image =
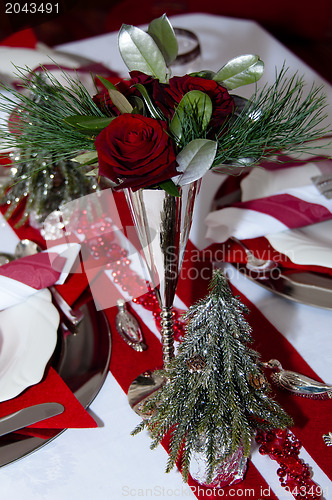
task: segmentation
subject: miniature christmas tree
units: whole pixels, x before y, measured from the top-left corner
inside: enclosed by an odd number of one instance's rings
[[[144,405],[143,409],[148,416],[154,410],[151,417],[144,420],[133,432],[133,435],[145,428],[149,430],[153,439],[152,449],[171,431],[170,452],[166,472],[170,471],[179,458],[181,463],[183,478],[187,479],[191,457],[198,439],[203,435],[206,443],[207,483],[211,482],[215,468],[220,465],[220,439],[225,451],[223,459],[231,456],[242,445],[244,458],[249,456],[252,439],[257,429],[265,430],[290,426],[292,421],[282,408],[267,395],[270,389],[269,385],[259,366],[259,354],[247,346],[251,341],[251,328],[242,316],[248,310],[232,293],[222,272],[217,270],[212,280],[209,294],[195,305],[191,306],[186,315],[188,322],[186,334],[177,354],[166,371],[161,371],[167,380],[164,386],[150,399]]]

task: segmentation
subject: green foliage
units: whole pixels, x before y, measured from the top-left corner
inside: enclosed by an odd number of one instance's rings
[[[102,130],[109,125],[114,118],[108,118],[91,116],[73,115],[75,116],[70,116],[64,119],[64,122],[74,128],[83,133],[91,135],[99,133]]]
[[[188,322],[187,331],[178,353],[166,371],[162,372],[169,380],[145,405],[142,410],[154,410],[153,415],[141,423],[133,432],[133,435],[147,427],[153,440],[151,448],[155,448],[170,431],[170,453],[166,470],[170,471],[181,455],[182,476],[187,479],[191,456],[198,438],[204,433],[207,439],[206,452],[208,467],[208,481],[212,479],[213,470],[239,447],[243,446],[245,458],[249,455],[252,438],[257,429],[284,428],[291,425],[292,421],[280,406],[268,397],[269,383],[257,389],[250,383],[251,377],[263,376],[258,365],[259,355],[247,346],[251,341],[251,328],[242,316],[248,310],[231,292],[226,280],[221,271],[216,271],[212,280],[209,295],[191,307],[186,315]],[[224,456],[220,457],[216,439],[221,439],[226,451]],[[195,369],[193,362],[197,358],[201,363],[199,369]]]
[[[197,128],[197,138],[202,136],[202,135],[207,128],[211,119],[213,108],[211,98],[206,94],[198,90],[194,90],[186,93],[181,100],[176,109],[170,124],[170,129],[179,140],[183,137],[183,130],[188,119],[190,116],[190,121],[194,120]]]
[[[240,164],[243,159],[251,159],[252,166],[278,153],[296,153],[309,152],[314,148],[313,141],[329,133],[328,127],[320,125],[327,116],[324,111],[327,105],[326,97],[322,92],[322,87],[312,86],[305,97],[305,79],[296,74],[288,78],[286,74],[288,69],[283,68],[276,76],[275,82],[271,85],[267,85],[253,95],[241,113],[234,115],[224,126],[220,131],[217,139],[218,143],[218,151],[215,159],[214,166],[229,165],[229,173],[232,174],[232,164]]]
[[[178,52],[178,45],[176,37],[173,28],[166,15],[164,15],[158,18],[151,21],[148,27],[148,33],[154,40],[162,53],[165,60],[167,67],[176,59]]]
[[[116,89],[109,89],[108,91],[111,99],[113,103],[121,113],[131,113],[133,109],[133,108],[130,103],[123,94]]]
[[[118,39],[118,44],[121,55],[130,72],[136,70],[152,76],[156,78],[161,82],[165,82],[168,72],[165,60],[162,53],[153,38],[146,32],[134,26],[123,24],[119,32]]]
[[[170,179],[171,180],[162,181],[164,182],[159,183],[159,187],[165,191],[169,194],[176,197],[179,197],[180,195],[179,191],[177,187],[174,182]]]
[[[105,87],[108,90],[117,90],[116,86],[113,84],[108,80],[104,78],[99,75],[97,75],[97,77],[100,81]]]
[[[140,92],[145,103],[150,113],[152,118],[159,119],[164,119],[164,117],[162,113],[154,104],[145,87],[141,84],[136,84],[135,86],[139,92]]]
[[[68,84],[63,85],[50,73],[44,68],[42,75],[38,73],[31,73],[27,75],[17,67],[22,86],[29,91],[24,93],[3,87],[12,95],[4,95],[0,102],[0,110],[16,118],[9,133],[7,123],[0,124],[0,138],[3,149],[18,149],[20,153],[20,162],[30,161],[30,155],[34,153],[39,154],[43,153],[46,163],[53,163],[55,158],[58,161],[72,158],[82,152],[88,150],[94,150],[94,140],[98,130],[93,134],[82,134],[82,128],[78,130],[64,120],[77,115],[84,117],[89,116],[103,118],[105,116],[93,101],[88,92],[78,79],[72,78],[64,72],[63,76]]]
[[[257,82],[263,74],[264,70],[264,64],[257,55],[248,54],[239,56],[227,62],[212,78],[230,91],[241,86]]]
[[[95,152],[86,152],[88,153],[83,153],[76,157],[71,160],[77,162],[81,165],[86,165],[84,166],[92,165],[96,165],[98,162],[98,154]]]

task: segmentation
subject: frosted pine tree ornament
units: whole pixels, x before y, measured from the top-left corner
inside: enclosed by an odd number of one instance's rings
[[[186,334],[177,354],[170,364],[167,371],[168,381],[145,406],[144,410],[153,416],[144,420],[133,432],[133,435],[145,428],[149,430],[153,440],[151,448],[155,448],[170,431],[170,452],[166,472],[169,472],[179,460],[184,480],[188,479],[189,472],[199,483],[219,487],[236,482],[242,479],[245,473],[253,437],[258,429],[267,430],[275,428],[285,428],[292,425],[292,420],[276,402],[268,396],[270,387],[259,365],[259,354],[247,346],[252,342],[251,328],[244,318],[247,308],[238,298],[233,296],[226,279],[221,271],[217,270],[214,274],[208,295],[197,303],[191,306],[185,316],[188,321]]]

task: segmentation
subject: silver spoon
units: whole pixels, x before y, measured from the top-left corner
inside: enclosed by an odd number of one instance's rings
[[[64,299],[54,286],[50,286],[49,289],[51,292],[54,299],[61,310],[70,323],[74,328],[82,321],[84,315],[79,309],[74,311]],[[22,239],[17,245],[14,254],[15,259],[33,255],[41,251],[40,247],[36,243],[32,241],[27,239]]]
[[[23,239],[18,242],[15,249],[14,254],[15,259],[34,255],[41,251],[40,247],[34,242],[30,240],[26,239]]]
[[[14,260],[14,256],[11,254],[6,253],[2,252],[0,254],[0,266],[7,264],[13,260]]]
[[[240,245],[245,252],[247,257],[247,261],[246,265],[247,269],[254,272],[258,274],[263,274],[261,275],[267,274],[278,267],[277,263],[271,260],[257,258],[241,241],[234,237],[230,238],[239,245]]]

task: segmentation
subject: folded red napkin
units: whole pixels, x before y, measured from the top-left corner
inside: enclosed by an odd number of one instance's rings
[[[280,167],[278,163],[272,164],[273,168],[262,170],[253,168],[250,173],[225,181],[217,193],[213,203],[213,209],[208,215],[205,220],[207,228],[206,238],[212,242],[222,243],[232,236],[241,240],[258,237],[280,232],[289,229],[299,228],[332,219],[332,202],[323,196],[313,184],[312,178],[323,173],[332,173],[332,161],[316,159],[314,164],[313,161],[302,164],[294,165],[294,162]]]
[[[18,32],[14,33],[1,41],[0,45],[11,47],[13,47],[35,48],[37,44],[37,39],[35,34],[32,29],[28,28]]]
[[[65,409],[63,413],[34,424],[28,427],[30,434],[44,437],[39,429],[54,429],[77,428],[98,427],[95,421],[79,402],[72,392],[54,369],[50,366],[42,382],[32,386],[27,389],[20,395],[10,400],[0,403],[0,418],[10,414],[28,406],[48,402],[57,402],[63,405]],[[48,432],[44,436],[48,438]],[[33,431],[33,429],[38,429],[37,431]]]
[[[20,282],[37,290],[43,289],[53,285],[57,282],[61,275],[66,259],[58,255],[59,254],[48,252],[50,253],[40,253],[33,255],[24,257],[13,261],[0,267],[0,276],[7,277]]]
[[[259,237],[243,240],[242,239],[243,244],[253,253],[255,257],[263,259],[272,260],[278,263],[279,267],[285,269],[290,270],[309,271],[332,276],[332,269],[330,268],[317,265],[303,265],[294,263],[285,255],[274,249],[265,237]],[[202,252],[202,259],[212,258],[213,261],[218,262],[241,263],[245,264],[247,261],[247,257],[244,249],[235,241],[230,239],[222,244],[215,243],[206,248]]]
[[[40,252],[36,254],[18,259],[0,267],[0,309],[5,309],[21,302],[39,290],[49,287],[55,284],[60,284],[64,282],[76,260],[80,249],[80,245],[76,243],[71,245],[65,244],[54,247],[48,252]]]

